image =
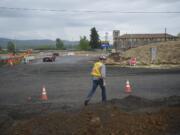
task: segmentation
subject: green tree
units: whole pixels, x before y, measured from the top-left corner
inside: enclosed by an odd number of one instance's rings
[[[10,52],[15,53],[15,44],[11,41],[9,41],[7,45],[7,49],[9,53]]]
[[[90,45],[92,49],[100,48],[99,37],[98,33],[95,27],[94,26],[91,30],[90,39]]]
[[[89,42],[86,37],[87,36],[82,36],[84,37],[80,37],[79,48],[81,50],[86,50],[90,49]]]
[[[0,46],[0,52],[2,49],[1,44]]]
[[[61,50],[64,49],[65,49],[63,41],[61,39],[57,38],[56,41],[56,48]]]

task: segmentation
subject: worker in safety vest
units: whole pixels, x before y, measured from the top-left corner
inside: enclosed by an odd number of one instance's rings
[[[104,63],[106,59],[106,57],[104,56],[100,56],[99,59],[99,61],[95,63],[92,69],[91,75],[92,75],[93,84],[92,88],[89,93],[84,103],[85,106],[88,105],[89,102],[96,90],[96,89],[98,86],[99,85],[102,91],[102,102],[105,102],[106,100],[106,91],[105,84],[106,86],[105,82],[106,72],[106,67]]]

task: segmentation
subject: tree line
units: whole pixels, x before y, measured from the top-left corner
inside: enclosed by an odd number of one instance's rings
[[[90,37],[90,41],[88,40],[86,36],[81,36],[80,38],[79,45],[77,47],[78,50],[87,50],[96,49],[100,48],[100,42],[99,35],[95,27],[94,27],[90,30],[91,32]],[[61,39],[57,38],[56,41],[56,48],[59,49],[65,49],[64,45]]]
[[[81,50],[91,50],[100,48],[100,42],[99,35],[95,27],[93,27],[92,29],[91,27],[90,34],[90,41],[88,40],[86,36],[81,36],[80,39],[78,46],[77,45],[76,49]],[[43,46],[36,49],[39,49],[46,50],[50,49],[65,50],[66,48],[63,42],[60,38],[57,38],[56,41],[56,46],[57,47],[53,48],[49,46]],[[16,53],[16,47],[15,43],[14,43],[11,41],[10,40],[7,44],[7,51],[12,53]],[[0,50],[1,52],[2,48],[0,45]]]
[[[79,44],[76,48],[76,49],[81,50],[90,50],[97,49],[101,48],[101,41],[100,41],[98,32],[94,26],[92,29],[91,27],[90,34],[90,41],[88,40],[86,36],[81,36],[80,39]],[[37,48],[38,49],[46,50],[51,49],[65,50],[66,48],[63,42],[60,38],[57,38],[56,41],[56,46],[54,47],[49,46],[51,45],[47,46],[49,45],[45,45],[41,47]],[[7,51],[10,52],[14,53],[16,52],[16,48],[14,43],[11,41],[10,40],[7,44]],[[177,37],[180,38],[180,33],[179,34],[178,32]],[[0,46],[0,52],[2,49],[1,44]]]

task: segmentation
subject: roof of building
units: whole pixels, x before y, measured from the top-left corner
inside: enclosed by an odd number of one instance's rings
[[[176,36],[171,35],[167,33],[166,34],[164,33],[157,33],[153,34],[125,34],[121,36],[118,37],[121,38],[165,38],[165,34],[167,38],[171,37],[176,38]]]

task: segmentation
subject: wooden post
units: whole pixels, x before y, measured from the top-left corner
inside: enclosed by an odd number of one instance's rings
[[[166,34],[167,36],[166,31],[166,27],[165,30],[165,42],[167,39]]]

